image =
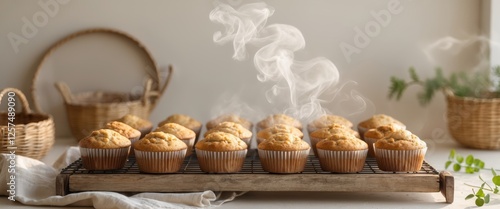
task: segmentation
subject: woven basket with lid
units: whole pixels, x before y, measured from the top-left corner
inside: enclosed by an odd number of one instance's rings
[[[5,112],[0,112],[0,153],[4,153],[8,154],[12,151],[15,151],[15,154],[30,157],[35,159],[39,159],[43,158],[54,144],[55,136],[55,128],[52,116],[38,113],[33,113],[25,96],[20,90],[13,88],[6,88],[0,91],[0,102],[6,95],[13,98],[17,98],[20,102],[22,108],[21,112],[15,113],[15,116],[10,121],[9,111]],[[9,123],[13,123],[10,125],[11,129],[9,131]]]
[[[125,39],[137,46],[137,49],[147,56],[148,61],[152,67],[145,68],[148,78],[142,95],[134,95],[127,93],[122,93],[98,91],[90,92],[72,93],[69,87],[63,82],[57,82],[55,85],[63,98],[69,126],[72,134],[76,140],[80,140],[95,130],[103,127],[105,123],[122,117],[127,114],[132,114],[145,119],[149,118],[150,113],[155,107],[159,99],[168,86],[173,70],[170,65],[169,72],[163,85],[160,85],[160,78],[156,63],[148,50],[136,39],[126,33],[110,29],[91,29],[77,32],[66,37],[54,44],[43,56],[35,74],[32,85],[33,87],[32,92],[35,108],[40,111],[40,106],[37,102],[37,95],[36,90],[37,76],[45,62],[57,49],[66,43],[79,37],[87,35],[101,33]]]

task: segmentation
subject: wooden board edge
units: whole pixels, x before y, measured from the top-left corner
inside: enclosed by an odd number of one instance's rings
[[[446,171],[443,171],[439,173],[440,179],[440,189],[442,194],[445,198],[446,199],[446,203],[453,203],[454,199],[454,178],[452,174],[450,172]]]
[[[58,175],[57,175],[55,183],[56,185],[56,195],[64,196],[68,194],[69,194],[69,174],[60,174]]]

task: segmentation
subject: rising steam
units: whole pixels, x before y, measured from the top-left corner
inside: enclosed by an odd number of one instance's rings
[[[237,60],[245,59],[248,44],[260,47],[254,55],[254,64],[259,73],[257,77],[260,82],[272,82],[276,84],[266,93],[267,100],[271,103],[275,103],[286,97],[290,101],[283,113],[302,119],[310,119],[326,112],[321,105],[324,101],[319,97],[328,93],[335,93],[333,86],[337,84],[339,79],[339,73],[335,65],[328,59],[321,57],[305,61],[298,61],[294,59],[294,53],[305,47],[305,41],[301,32],[294,26],[282,24],[272,24],[266,26],[267,19],[274,14],[274,9],[262,2],[244,5],[237,9],[225,4],[219,4],[210,14],[211,21],[223,24],[225,28],[224,32],[219,31],[214,34],[214,42],[222,44],[229,42],[233,43],[234,51],[233,58]]]

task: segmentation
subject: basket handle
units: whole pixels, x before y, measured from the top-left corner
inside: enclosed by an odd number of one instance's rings
[[[140,49],[147,55],[148,59],[152,66],[146,68],[147,74],[151,79],[153,83],[152,84],[152,89],[159,89],[159,75],[156,63],[151,54],[144,45],[135,38],[127,34],[127,33],[111,29],[101,28],[96,28],[94,29],[90,29],[79,31],[69,35],[62,39],[57,42],[48,49],[43,56],[35,72],[32,80],[31,91],[33,100],[33,104],[36,111],[41,112],[41,108],[39,104],[37,99],[36,88],[37,79],[41,68],[50,55],[56,51],[59,47],[72,40],[80,36],[93,33],[104,33],[117,35],[125,38],[133,42]],[[154,101],[153,107],[157,103]],[[160,89],[160,93],[164,93]],[[159,97],[155,98],[158,99]]]
[[[145,93],[143,97],[143,105],[148,105],[150,101],[151,103],[151,107],[148,112],[150,112],[154,109],[157,104],[159,99],[167,88],[172,78],[173,73],[173,69],[172,65],[169,65],[168,70],[168,75],[166,79],[165,78],[165,82],[159,91],[151,91],[152,82],[151,84],[146,83]],[[152,80],[150,79],[147,81],[149,82]]]
[[[62,82],[56,82],[55,85],[58,91],[59,91],[63,98],[66,104],[67,103],[72,103],[73,101],[73,96],[72,96],[70,88],[68,87],[66,83]]]
[[[29,114],[32,112],[29,106],[29,104],[24,94],[19,89],[13,88],[5,88],[0,91],[0,103],[1,105],[1,101],[4,95],[9,93],[10,92],[14,92],[16,96],[20,99],[22,108],[22,112],[25,113]]]

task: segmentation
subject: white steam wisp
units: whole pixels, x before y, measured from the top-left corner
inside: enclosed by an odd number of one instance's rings
[[[214,42],[222,44],[229,42],[233,42],[234,52],[233,59],[242,60],[246,57],[247,45],[253,45],[260,47],[254,57],[254,64],[259,73],[257,77],[260,82],[272,82],[276,84],[266,93],[267,100],[271,103],[275,103],[286,97],[290,102],[284,109],[284,113],[302,119],[310,119],[326,113],[321,104],[325,102],[320,96],[337,93],[333,87],[339,80],[339,73],[335,65],[328,59],[321,57],[305,61],[298,61],[294,59],[294,53],[305,47],[305,41],[301,32],[294,26],[282,24],[272,24],[266,26],[267,19],[274,14],[274,9],[262,2],[244,5],[237,9],[225,4],[219,4],[210,14],[211,21],[223,24],[225,28],[224,32],[219,31],[214,34]]]

